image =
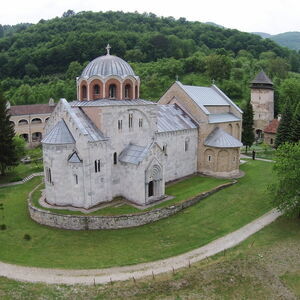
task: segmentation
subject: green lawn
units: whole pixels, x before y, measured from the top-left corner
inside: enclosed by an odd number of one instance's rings
[[[148,211],[160,207],[170,206],[171,205],[199,195],[199,194],[210,190],[213,188],[225,183],[230,182],[230,180],[207,177],[197,176],[193,176],[177,183],[171,184],[166,188],[166,194],[169,195],[174,196],[174,198],[150,207],[144,210],[139,209],[127,204],[117,207],[109,207],[103,208],[88,214],[85,214],[79,211],[74,211],[57,209],[45,208],[40,205],[38,201],[41,196],[41,190],[44,189],[44,185],[43,185],[33,193],[32,198],[33,204],[37,207],[50,211],[57,213],[73,215],[113,215],[133,213],[138,213],[142,211]]]
[[[252,236],[241,244],[225,252],[192,265],[192,268],[186,268],[170,273],[155,276],[155,280],[148,278],[138,279],[134,284],[133,280],[104,285],[88,286],[73,285],[75,286],[38,284],[19,282],[0,277],[0,298],[4,300],[45,299],[133,299],[137,300],[146,299],[279,299],[295,299],[300,298],[299,290],[300,266],[299,252],[300,242],[300,222],[296,219],[288,219],[282,217]]]
[[[246,172],[246,176],[240,179],[238,183],[207,198],[203,201],[167,219],[136,228],[118,230],[96,231],[70,231],[51,228],[39,225],[29,218],[25,199],[27,194],[41,179],[37,178],[23,185],[0,189],[0,202],[4,203],[4,216],[4,223],[8,226],[8,230],[0,231],[0,260],[17,264],[46,267],[67,268],[97,268],[133,264],[165,258],[185,252],[203,245],[244,225],[271,209],[270,198],[266,191],[266,186],[272,182],[272,164],[258,161],[250,161],[240,168]],[[29,234],[32,238],[29,242],[23,239],[24,234]]]

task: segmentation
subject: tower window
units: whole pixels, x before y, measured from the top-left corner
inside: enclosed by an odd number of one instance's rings
[[[99,95],[100,93],[100,87],[97,83],[95,86],[94,84],[93,91],[94,96],[95,95]]]
[[[185,149],[184,147],[185,151],[186,152],[187,152],[189,147],[189,140],[188,137],[185,141]]]
[[[133,113],[129,114],[129,128],[132,128],[133,126],[133,114],[131,114]]]
[[[212,159],[211,155],[208,155],[208,161],[211,162],[212,160]]]
[[[118,120],[118,129],[121,130],[122,130],[122,120]]]
[[[139,127],[142,128],[143,126],[143,119],[141,117],[139,120]]]
[[[114,165],[117,165],[117,155],[116,151],[113,155],[113,161]]]
[[[167,154],[167,144],[164,144],[163,147],[163,151],[166,156]]]
[[[114,99],[116,98],[116,86],[115,84],[111,84],[109,87],[109,98]]]
[[[100,172],[101,167],[100,164],[100,160],[95,160],[94,165],[95,169],[95,173]]]
[[[87,98],[87,88],[84,84],[82,87],[82,97],[83,99]]]
[[[128,83],[125,87],[125,99],[129,99],[131,95],[130,96],[131,92],[131,87]]]

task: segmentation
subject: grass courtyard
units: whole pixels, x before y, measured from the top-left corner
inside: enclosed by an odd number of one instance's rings
[[[96,231],[73,231],[61,230],[39,225],[30,219],[28,215],[26,201],[27,193],[40,182],[41,178],[35,178],[23,185],[0,189],[0,201],[4,206],[4,210],[0,211],[0,220],[7,225],[7,230],[0,231],[0,261],[24,265],[46,267],[87,269],[126,265],[150,261],[168,257],[188,251],[206,244],[215,239],[239,228],[265,213],[272,208],[266,188],[272,181],[272,164],[258,161],[250,161],[246,164],[242,165],[241,169],[246,172],[246,176],[240,179],[238,183],[207,198],[203,201],[167,219],[136,228],[118,230]],[[32,239],[28,241],[23,239],[24,234],[29,234]]]

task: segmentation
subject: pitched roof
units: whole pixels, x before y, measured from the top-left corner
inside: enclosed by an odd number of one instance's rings
[[[70,157],[69,156],[68,162],[73,163],[80,163],[82,162],[77,153],[78,152],[73,152]]]
[[[231,113],[224,113],[220,114],[210,114],[209,117],[209,123],[214,123],[231,122],[239,121],[242,120]]]
[[[55,105],[52,106],[48,104],[34,104],[32,105],[21,105],[11,106],[9,110],[10,115],[13,116],[21,115],[38,114],[51,114],[55,107]]]
[[[278,127],[280,122],[278,119],[274,119],[268,124],[270,125],[268,125],[264,128],[264,132],[267,133],[272,133],[276,134],[277,132]]]
[[[217,86],[213,85],[210,87],[192,86],[188,85],[184,85],[178,81],[176,82],[189,96],[206,114],[210,114],[210,112],[204,107],[207,106],[231,106],[235,107],[238,111],[242,113],[241,109],[221,91]]]
[[[209,134],[204,143],[205,146],[220,148],[233,148],[242,147],[243,145],[240,141],[235,138],[217,126],[213,131]]]
[[[126,163],[136,164],[136,165],[140,163],[145,158],[148,153],[150,148],[149,146],[147,147],[140,146],[130,143],[121,153],[119,156],[119,161]]]
[[[63,119],[58,122],[46,136],[42,141],[42,143],[47,144],[73,144],[76,142],[75,141],[71,133],[64,120]]]
[[[197,128],[196,124],[178,105],[174,104],[170,104],[168,105],[158,105],[157,122],[158,133],[159,132],[166,132],[183,130]]]
[[[263,70],[261,72],[257,74],[255,78],[250,82],[253,84],[266,84],[273,85],[273,83],[270,79],[265,73]]]

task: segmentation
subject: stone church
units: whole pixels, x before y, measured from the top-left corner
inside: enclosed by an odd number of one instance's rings
[[[165,197],[165,183],[199,172],[210,176],[233,177],[239,175],[239,165],[242,111],[214,84],[210,87],[188,86],[176,81],[166,92],[157,103],[140,99],[140,80],[129,64],[120,58],[110,54],[110,47],[107,47],[107,54],[99,57],[90,62],[77,79],[77,100],[71,102],[61,99],[51,115],[45,128],[45,136],[42,140],[46,191],[46,201],[51,205],[80,207],[87,209],[104,202],[108,202],[118,196],[122,196],[132,203],[144,206]]]

